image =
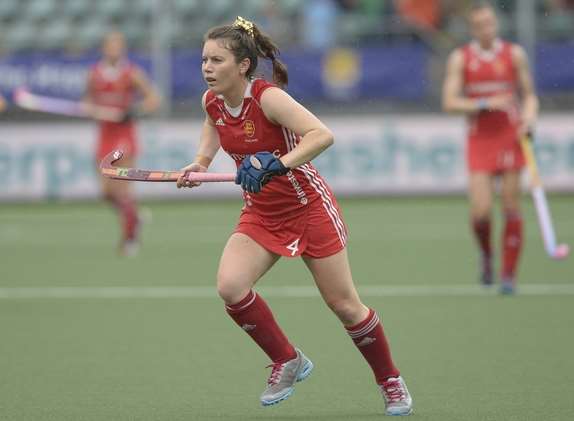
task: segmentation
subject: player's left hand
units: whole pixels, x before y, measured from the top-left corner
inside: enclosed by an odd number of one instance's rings
[[[519,132],[519,139],[526,137],[532,141],[533,139],[534,130],[534,126],[533,122],[529,122],[523,121],[520,125],[518,130]]]
[[[183,168],[182,167],[183,174],[178,178],[177,183],[177,188],[188,187],[190,188],[199,186],[202,183],[198,182],[194,182],[190,181],[187,177],[189,173],[194,172],[206,172],[208,168],[195,162]]]
[[[249,155],[244,158],[237,171],[235,183],[241,185],[243,190],[250,193],[259,193],[265,184],[267,184],[273,176],[286,174],[290,169],[284,166],[282,162],[270,152],[259,152],[254,155]]]

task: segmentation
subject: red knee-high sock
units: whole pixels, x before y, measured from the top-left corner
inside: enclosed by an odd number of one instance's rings
[[[514,279],[516,273],[516,269],[520,254],[523,240],[522,231],[522,219],[520,213],[516,212],[507,212],[505,216],[505,225],[503,233],[503,266],[501,275],[502,279]]]
[[[121,203],[121,210],[123,225],[123,230],[124,238],[127,239],[132,240],[137,238],[139,221],[136,201],[132,198],[124,198]]]
[[[472,220],[472,225],[473,231],[483,257],[490,258],[492,254],[491,237],[491,222],[489,218],[484,219],[476,219]]]
[[[366,319],[359,323],[353,326],[345,327],[348,333],[359,350],[372,368],[377,384],[381,384],[390,377],[396,377],[400,375],[399,371],[395,366],[392,359],[390,349],[383,330],[382,325],[377,314],[371,308]]]
[[[270,309],[265,302],[258,294],[251,290],[248,295],[237,304],[230,305],[226,305],[226,311],[231,317],[259,346],[269,357],[275,363],[282,363],[290,360],[296,358],[297,354],[294,348],[290,343],[276,322]]]
[[[112,195],[106,195],[105,198],[117,210],[120,217],[124,239],[129,240],[136,239],[139,221],[136,201],[132,198],[119,198]]]

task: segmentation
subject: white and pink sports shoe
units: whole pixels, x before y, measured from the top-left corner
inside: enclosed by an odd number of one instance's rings
[[[272,372],[267,382],[267,386],[260,398],[260,400],[263,406],[269,406],[280,402],[290,397],[294,390],[295,383],[305,380],[311,373],[313,369],[313,364],[299,349],[295,348],[297,356],[293,359],[284,363],[277,363],[271,364]]]
[[[385,401],[385,415],[400,416],[410,415],[413,409],[412,398],[402,377],[398,376],[389,378],[380,385],[379,384],[381,392]]]

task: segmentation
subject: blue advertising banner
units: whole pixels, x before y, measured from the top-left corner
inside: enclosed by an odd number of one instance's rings
[[[418,99],[426,95],[426,70],[427,52],[422,48],[409,45],[384,48],[356,49],[336,49],[323,52],[287,52],[281,57],[290,69],[289,91],[297,98],[305,100],[316,100],[321,99],[344,100],[379,98]],[[72,57],[55,53],[45,54],[18,54],[0,59],[0,92],[9,97],[15,87],[26,86],[35,93],[72,99],[79,98],[84,91],[86,75],[90,65],[96,62],[98,57],[95,53]],[[201,74],[201,51],[177,51],[172,54],[172,97],[176,100],[199,97],[206,89]],[[151,69],[151,59],[145,56],[130,56],[149,73]]]
[[[355,48],[339,48],[323,51],[287,51],[281,57],[288,67],[290,74],[289,92],[298,99],[311,101],[316,100],[346,101],[375,99],[422,100],[429,94],[428,63],[431,53],[421,45],[406,44],[383,47]],[[35,93],[73,99],[79,98],[84,93],[86,76],[89,66],[97,61],[99,55],[92,53],[76,56],[67,56],[62,53],[30,53],[0,57],[0,92],[9,98],[15,87],[26,86]],[[537,47],[535,75],[537,87],[540,94],[574,91],[574,46],[566,44],[544,44]],[[172,98],[181,102],[187,99],[197,99],[206,90],[201,74],[201,52],[197,50],[174,51],[172,55]],[[131,59],[142,67],[149,74],[151,70],[151,57],[134,54]]]
[[[539,93],[574,92],[574,45],[570,44],[556,44],[546,43],[538,46],[536,53],[536,62],[535,75],[537,88]]]
[[[11,55],[0,58],[0,92],[9,99],[14,89],[24,86],[28,88],[34,93],[70,99],[77,99],[83,95],[85,88],[87,72],[92,64],[96,63],[99,57],[97,54],[86,54],[78,56],[71,56],[60,53],[31,53]],[[149,74],[151,67],[151,61],[149,57],[137,56],[129,57]]]

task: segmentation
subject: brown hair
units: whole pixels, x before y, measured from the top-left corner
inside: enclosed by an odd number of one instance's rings
[[[286,65],[280,60],[277,57],[280,53],[276,44],[254,24],[248,29],[244,26],[234,24],[215,27],[209,30],[204,37],[204,41],[221,39],[226,41],[225,47],[231,51],[238,63],[246,58],[250,58],[250,65],[246,73],[247,78],[251,79],[256,71],[259,57],[270,60],[273,67],[273,80],[278,86],[283,87],[288,84],[288,74]]]

